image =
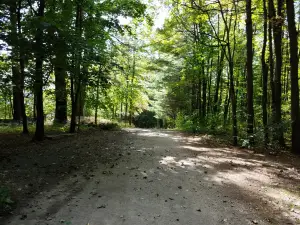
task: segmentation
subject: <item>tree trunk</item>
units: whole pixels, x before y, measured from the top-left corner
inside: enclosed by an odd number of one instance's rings
[[[252,4],[251,0],[247,0],[246,3],[246,12],[247,16],[246,23],[247,45],[247,132],[250,145],[253,145],[254,141],[253,132],[254,114],[253,103],[253,44],[253,40],[252,15],[252,10],[251,8]]]
[[[97,125],[98,116],[98,112],[99,96],[99,90],[100,82],[100,78],[101,72],[100,74],[100,70],[99,68],[99,73],[97,79],[96,93],[96,97],[95,112],[95,125]]]
[[[284,140],[282,123],[281,96],[281,86],[282,64],[282,34],[283,16],[282,12],[283,0],[278,0],[277,3],[277,17],[272,19],[273,23],[273,33],[274,37],[275,53],[276,58],[275,75],[274,81],[275,95],[275,118],[274,116],[275,122],[275,127],[274,134],[275,140],[282,148],[285,145]],[[274,8],[274,4],[273,0],[270,0],[271,4],[271,7]]]
[[[128,122],[128,98],[129,98],[128,94],[129,84],[129,80],[128,73],[126,73],[126,91],[125,106],[125,122]]]
[[[76,43],[75,49],[73,55],[74,53],[73,66],[73,72],[71,76],[71,92],[72,110],[70,128],[70,133],[74,133],[75,132],[76,124],[76,117],[77,109],[81,86],[81,62],[82,52],[81,50],[82,48],[79,43]],[[78,39],[77,41],[81,40],[82,34],[82,6],[79,2],[77,3],[76,12],[75,31]],[[78,125],[79,127],[79,122]]]
[[[219,106],[220,106],[218,101],[220,85],[221,77],[223,69],[223,63],[225,54],[224,51],[221,51],[221,56],[219,61],[218,62],[217,73],[216,86],[214,98],[214,113],[217,113],[219,110]]]
[[[275,15],[274,9],[274,5],[270,4],[272,3],[271,0],[269,0],[268,4],[269,12],[268,18],[269,20],[268,36],[269,42],[269,68],[270,76],[269,74],[270,79],[271,99],[271,119],[273,128],[275,124],[275,93],[274,74],[274,63],[273,44],[273,35],[272,33],[273,29],[273,25],[272,20]],[[272,131],[272,139],[274,139],[274,131]]]
[[[123,117],[123,102],[121,102],[120,105],[120,119],[122,123]]]
[[[269,141],[268,126],[268,113],[267,109],[268,95],[268,67],[266,63],[265,57],[267,41],[267,28],[268,30],[267,23],[267,15],[266,0],[263,0],[264,21],[264,32],[263,45],[261,57],[262,71],[262,86],[263,90],[262,101],[263,124],[264,128],[264,142],[265,146],[267,146]]]
[[[26,111],[24,95],[24,89],[25,69],[25,54],[24,52],[22,40],[23,40],[22,36],[21,21],[21,1],[23,0],[19,0],[18,3],[17,17],[18,23],[19,47],[20,45],[19,54],[20,74],[20,99],[22,119],[23,130],[23,134],[28,134],[29,132],[28,128]]]
[[[66,80],[66,56],[65,49],[66,47],[62,40],[59,39],[62,37],[58,37],[54,46],[55,50],[56,57],[54,62],[55,82],[55,97],[56,101],[55,114],[55,122],[62,123],[66,123],[67,119],[67,101]]]
[[[210,64],[209,68],[210,68],[208,71],[209,76],[208,85],[208,96],[207,111],[207,115],[209,115],[210,114],[212,109],[211,108],[211,91],[212,77],[212,73],[213,59],[210,60]]]
[[[73,76],[75,75],[71,75],[70,82],[70,88],[71,104],[71,114],[70,129],[70,133],[74,133],[75,132],[76,124],[76,106],[75,99],[74,82],[74,78]]]
[[[44,136],[44,121],[43,100],[43,66],[44,51],[43,46],[43,25],[41,22],[36,26],[38,26],[36,31],[35,40],[35,56],[36,60],[35,71],[35,75],[34,88],[36,99],[36,111],[37,115],[36,122],[36,127],[34,139],[39,141],[43,140]],[[45,0],[40,0],[39,2],[39,6],[37,15],[40,21],[43,19],[44,15],[45,4]]]
[[[224,129],[227,125],[227,120],[229,108],[230,100],[230,90],[228,90],[228,94],[226,94],[226,96],[224,104],[224,112],[223,123]]]
[[[207,89],[207,81],[205,73],[205,63],[203,60],[202,68],[202,72],[203,76],[202,81],[203,85],[202,86],[203,90],[202,88],[202,99],[203,97],[202,106],[202,118],[205,123],[206,111],[207,95],[206,93]]]
[[[202,107],[201,107],[202,105],[202,101],[201,103],[202,98],[201,89],[202,85],[201,78],[201,72],[198,77],[198,93],[197,93],[199,101],[198,99],[198,116],[201,120],[202,112],[201,114]]]
[[[133,53],[133,66],[132,70],[131,85],[131,93],[130,102],[130,106],[129,111],[130,109],[129,116],[129,125],[131,126],[133,118],[133,88],[135,76],[136,68],[135,69],[136,65],[135,50],[134,48]]]
[[[235,146],[237,146],[238,142],[238,136],[237,119],[237,105],[235,89],[234,84],[234,73],[233,62],[232,59],[229,63],[230,77],[230,95],[232,106],[232,126],[233,144]]]
[[[295,153],[300,154],[300,127],[299,104],[299,91],[298,68],[298,62],[299,58],[298,53],[298,40],[296,27],[295,20],[295,15],[294,0],[286,0],[287,15],[288,21],[288,27],[290,42],[289,41],[290,47],[290,63],[291,71],[290,75],[291,79],[291,108],[292,130],[292,151]]]
[[[226,57],[228,61],[229,71],[229,89],[231,102],[232,118],[232,131],[233,145],[237,147],[238,141],[238,137],[237,116],[237,103],[235,90],[234,77],[234,59],[236,42],[236,38],[235,34],[237,25],[237,6],[236,2],[232,2],[234,3],[235,19],[234,18],[233,34],[231,34],[231,22],[233,14],[231,14],[229,19],[225,17],[224,12],[222,6],[222,5],[219,0],[218,3],[221,10],[220,10],[222,18],[224,23],[226,35],[226,45],[227,53]],[[231,46],[231,42],[230,40],[232,36],[233,38],[233,47]],[[227,21],[230,21],[230,24],[228,25]],[[225,48],[223,48],[224,53],[226,54],[225,52]]]
[[[18,52],[19,50],[18,40],[17,25],[17,6],[16,1],[12,1],[11,0],[9,9],[10,13],[10,27],[9,43],[11,46],[11,55],[12,73],[13,95],[13,120],[18,121],[20,121],[22,117],[21,114],[22,114],[21,109],[21,80],[19,60]]]

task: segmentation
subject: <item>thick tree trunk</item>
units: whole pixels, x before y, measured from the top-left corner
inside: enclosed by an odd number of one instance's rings
[[[55,114],[55,122],[61,123],[65,123],[67,120],[67,101],[66,80],[66,65],[67,67],[66,61],[65,46],[62,40],[61,41],[59,36],[54,46],[55,50],[56,57],[54,62],[55,82],[55,97],[56,101]]]
[[[284,21],[282,11],[283,4],[283,0],[278,0],[277,3],[277,17],[273,19],[273,33],[274,37],[275,53],[276,58],[275,75],[274,81],[275,93],[275,118],[274,116],[275,122],[275,130],[274,134],[275,140],[282,148],[285,145],[284,140],[282,123],[281,96],[281,91],[282,87],[281,86],[282,64],[282,26]],[[271,4],[271,7],[274,8],[274,4],[273,0],[270,0]]]
[[[86,97],[86,85],[84,81],[77,81],[77,83],[80,82],[80,89],[79,93],[78,98],[76,109],[76,116],[80,117],[79,118],[84,116],[85,99]],[[86,68],[84,66],[83,68],[83,73],[86,74],[85,72]]]
[[[264,20],[264,31],[263,46],[261,55],[262,73],[262,86],[263,90],[262,101],[263,124],[264,128],[264,142],[265,146],[267,146],[269,142],[268,120],[267,101],[268,103],[268,67],[266,63],[265,57],[267,41],[267,28],[268,30],[267,23],[267,15],[266,0],[263,0]]]
[[[44,121],[43,100],[43,66],[44,51],[43,46],[43,24],[39,23],[36,31],[35,40],[35,55],[36,61],[35,70],[35,74],[34,89],[36,97],[36,111],[37,115],[36,122],[36,127],[34,139],[39,141],[43,140],[44,136]],[[37,15],[41,21],[44,16],[45,2],[45,0],[40,0],[39,2],[38,15]]]
[[[253,103],[253,43],[252,45],[253,40],[252,15],[252,11],[251,7],[252,5],[251,0],[247,0],[246,3],[246,12],[247,16],[246,23],[247,45],[247,132],[250,145],[253,145],[254,141],[253,132],[254,114]]]
[[[299,60],[298,51],[298,40],[296,27],[295,20],[295,15],[294,0],[286,0],[287,9],[288,27],[290,42],[289,41],[290,47],[290,63],[291,71],[290,75],[291,79],[291,108],[292,130],[292,151],[295,153],[300,154],[300,126],[299,103],[299,91],[298,68],[298,64]]]

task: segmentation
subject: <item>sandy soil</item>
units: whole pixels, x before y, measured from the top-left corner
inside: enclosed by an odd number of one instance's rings
[[[299,158],[287,159],[278,156],[258,154],[252,151],[237,149],[221,144],[208,136],[187,136],[174,131],[131,129],[120,131],[96,131],[62,139],[47,141],[39,145],[33,143],[17,148],[18,155],[13,157],[3,153],[5,160],[0,161],[1,165],[0,181],[20,191],[14,195],[21,200],[17,208],[10,217],[0,218],[0,224],[27,225],[55,225],[59,224],[80,225],[135,225],[148,224],[171,225],[175,224],[196,225],[232,224],[236,225],[259,224],[300,224],[300,215]],[[24,147],[28,150],[23,152]]]

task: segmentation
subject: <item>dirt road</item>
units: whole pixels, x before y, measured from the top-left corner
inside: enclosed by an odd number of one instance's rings
[[[232,149],[210,140],[208,136],[190,137],[171,131],[129,129],[122,132],[122,138],[118,139],[117,135],[114,143],[106,143],[108,152],[119,156],[107,165],[99,162],[87,177],[79,172],[75,172],[47,191],[42,191],[28,202],[27,207],[24,207],[3,224],[24,225],[55,225],[59,224],[80,225],[141,225],[145,224],[170,225],[203,225],[226,224],[242,225],[253,224],[299,224],[300,212],[299,186],[299,171],[291,165],[277,162],[277,157],[269,157],[244,150]]]

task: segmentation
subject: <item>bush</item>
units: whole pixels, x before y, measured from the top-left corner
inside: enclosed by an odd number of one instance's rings
[[[146,110],[134,118],[133,123],[136,127],[143,128],[152,128],[156,127],[157,123],[157,119],[155,117],[155,112],[150,111]]]
[[[120,129],[119,125],[116,123],[112,122],[109,122],[105,123],[101,123],[98,125],[100,129],[105,130],[116,130]]]
[[[176,128],[180,130],[192,132],[195,132],[197,128],[197,127],[196,123],[195,125],[192,118],[188,118],[190,117],[184,115],[183,113],[179,112],[176,117],[175,124]]]

